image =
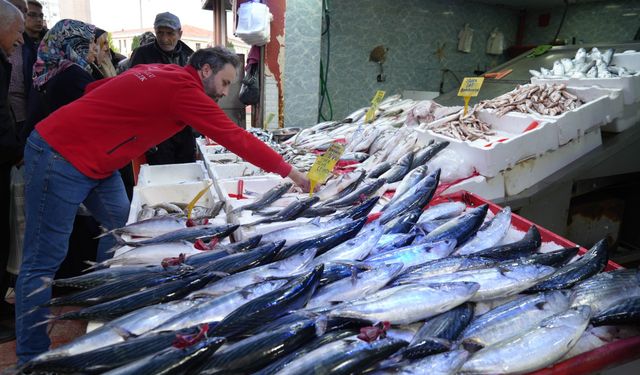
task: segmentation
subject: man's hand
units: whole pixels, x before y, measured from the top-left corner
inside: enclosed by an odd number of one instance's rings
[[[309,192],[310,188],[310,182],[306,174],[303,173],[299,171],[296,168],[292,168],[290,172],[287,177],[288,177],[298,186],[305,192]]]

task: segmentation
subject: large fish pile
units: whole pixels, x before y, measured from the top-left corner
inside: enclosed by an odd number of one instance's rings
[[[331,199],[308,198],[265,216],[274,220],[289,221],[309,209],[331,208],[318,217],[233,244],[216,244],[211,251],[184,251],[194,240],[222,239],[235,231],[237,226],[196,225],[185,229],[175,223],[149,220],[113,231],[123,242],[124,233],[144,235],[145,240],[127,243],[137,249],[155,246],[175,247],[173,254],[163,251],[155,261],[171,255],[173,261],[104,268],[74,278],[54,280],[54,285],[78,288],[79,292],[53,299],[46,306],[79,305],[81,309],[50,318],[102,321],[105,325],[33,359],[19,370],[32,372],[132,374],[189,373],[214,374],[246,373],[267,374],[346,374],[363,372],[416,374],[435,373],[523,373],[547,366],[590,346],[580,342],[595,335],[591,325],[637,324],[640,284],[638,270],[619,270],[600,274],[607,262],[606,242],[600,241],[584,255],[576,256],[577,248],[561,249],[543,242],[535,225],[523,234],[510,228],[512,215],[508,208],[492,213],[487,205],[472,207],[460,202],[445,202],[422,209],[430,203],[438,185],[439,170],[428,173],[423,163],[411,169],[414,159],[401,162],[408,171],[393,171],[386,178],[413,177],[374,217],[370,214],[385,178],[362,177],[331,187],[337,193]],[[246,210],[263,211],[288,189],[282,185],[268,192]]]
[[[441,123],[434,122],[424,125],[423,128],[454,139],[473,141],[479,139],[489,140],[488,136],[496,134],[491,128],[491,125],[479,119],[476,115],[478,108],[479,107],[475,106],[470,109],[466,115],[461,111],[456,119]]]
[[[478,110],[484,108],[490,108],[495,110],[498,116],[502,116],[509,112],[534,113],[532,114],[543,115],[556,116],[568,111],[574,110],[584,104],[577,96],[569,92],[565,84],[531,84],[527,85],[520,85],[513,91],[502,95],[493,99],[483,101],[477,107]]]
[[[588,54],[584,48],[579,48],[573,59],[565,58],[554,61],[552,69],[548,69],[541,67],[539,71],[535,70],[529,70],[532,76],[537,78],[548,79],[585,78],[605,78],[628,77],[637,73],[622,66],[611,66],[614,53],[613,47],[603,53],[595,46]]]

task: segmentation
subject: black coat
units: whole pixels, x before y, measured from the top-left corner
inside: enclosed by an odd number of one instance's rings
[[[9,100],[9,87],[12,67],[7,57],[1,49],[0,51],[0,164],[4,166],[13,165],[21,159],[22,155],[22,145],[16,130],[15,119]]]
[[[175,49],[170,53],[163,51],[159,46],[156,42],[141,46],[135,49],[132,55],[129,64],[129,68],[141,64],[156,64],[160,63],[165,64],[176,64],[182,66],[186,66],[189,58],[194,52],[190,47],[180,40]]]
[[[30,93],[30,88],[32,87],[33,77],[32,79],[33,70],[33,66],[36,61],[37,57],[37,53],[39,42],[45,35],[47,30],[42,30],[39,41],[30,37],[25,33],[23,33],[24,44],[22,46],[23,70],[23,75],[25,91],[25,100],[29,101],[28,100]]]

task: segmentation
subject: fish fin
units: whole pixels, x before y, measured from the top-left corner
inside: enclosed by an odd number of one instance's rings
[[[315,329],[317,337],[321,337],[322,336],[326,333],[328,325],[328,317],[325,315],[319,315],[315,320]]]
[[[474,353],[484,348],[485,346],[472,339],[466,339],[461,342],[461,346],[466,350],[471,353]]]
[[[134,338],[139,336],[135,334],[124,328],[120,327],[113,327],[112,329],[118,336],[122,337],[125,341],[133,337]]]
[[[315,218],[308,223],[315,226],[319,226],[320,224],[320,217],[317,217]]]
[[[32,329],[40,326],[49,324],[51,322],[55,321],[59,319],[60,318],[55,316],[55,315],[50,314],[44,317],[46,318],[46,319],[33,325],[30,327],[28,328]]]
[[[535,307],[540,310],[544,310],[545,306],[546,306],[546,302],[539,302],[535,304]]]
[[[29,294],[28,293],[27,298],[31,297],[43,291],[52,286],[54,282],[52,278],[50,277],[41,277],[41,279],[43,283],[43,285],[33,291]]]

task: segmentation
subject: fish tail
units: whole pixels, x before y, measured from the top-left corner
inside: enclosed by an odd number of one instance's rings
[[[59,318],[54,315],[51,314],[46,316],[46,319],[29,327],[31,329],[44,325],[46,325],[59,319]]]
[[[43,285],[33,291],[29,294],[28,293],[27,298],[31,297],[49,288],[53,285],[53,278],[49,277],[41,277],[41,279],[43,283]]]
[[[110,234],[115,234],[116,229],[112,230],[108,230],[108,229],[102,226],[99,227],[102,232],[102,233],[95,237],[94,238],[94,239],[98,239],[106,236]]]

